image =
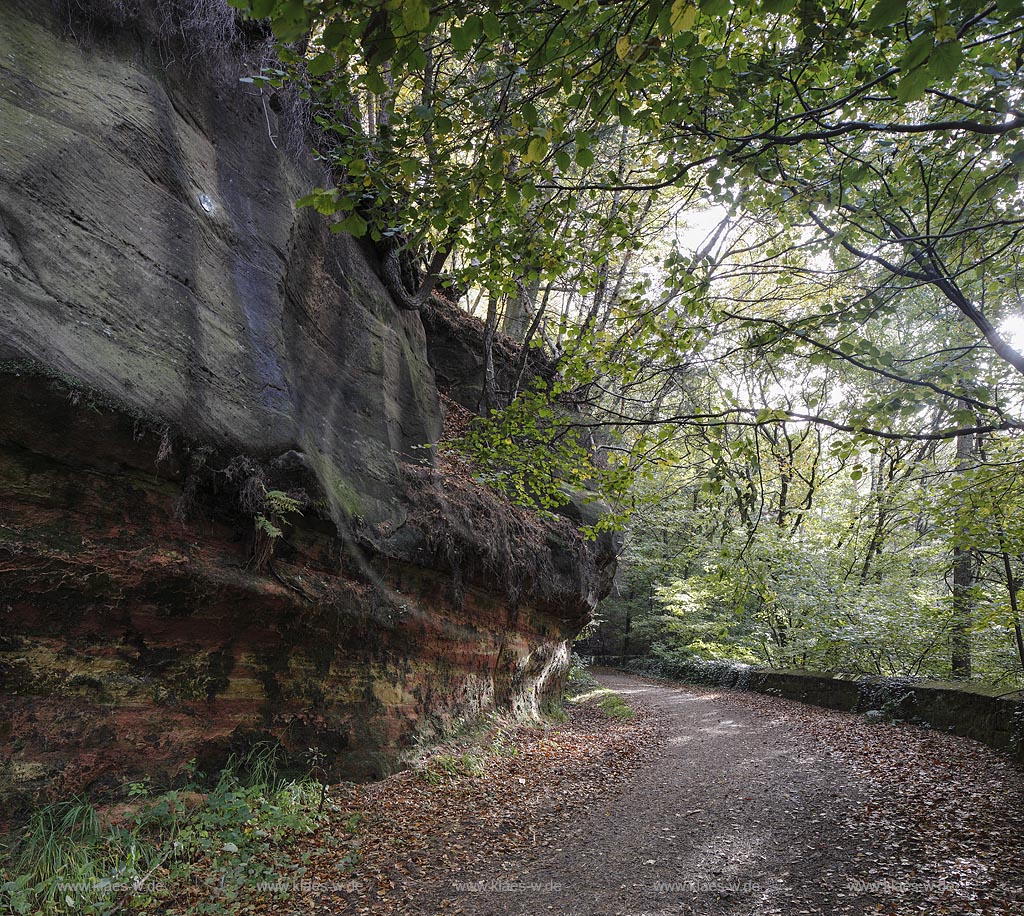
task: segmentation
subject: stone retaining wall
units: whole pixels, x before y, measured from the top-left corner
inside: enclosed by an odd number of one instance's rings
[[[924,725],[974,739],[1009,754],[1024,765],[1024,691],[1004,696],[990,688],[931,681],[784,670],[758,669],[736,663],[689,660],[673,661],[641,658],[629,661],[622,667],[631,673],[701,684],[750,690],[833,709],[857,712],[880,711],[890,718]]]

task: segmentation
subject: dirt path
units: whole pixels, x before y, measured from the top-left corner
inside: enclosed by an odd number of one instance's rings
[[[755,916],[1022,916],[1024,906],[1024,774],[1009,759],[973,741],[910,725],[871,725],[863,717],[747,692],[656,684],[615,673],[599,678],[641,711],[635,718],[610,719],[594,699],[572,705],[562,724],[512,727],[474,767],[459,763],[477,747],[471,742],[440,748],[422,766],[371,784],[335,788],[331,822],[302,843],[301,893],[243,911],[264,916]]]
[[[423,911],[473,914],[619,916],[865,914],[1017,914],[1024,912],[1020,775],[1003,759],[974,743],[907,726],[868,726],[858,717],[750,694],[653,685],[624,675],[601,675],[600,681],[633,702],[648,706],[665,729],[665,745],[647,759],[627,783],[567,818],[553,842],[460,875],[454,893]],[[980,798],[967,800],[967,810],[958,809],[971,785]]]

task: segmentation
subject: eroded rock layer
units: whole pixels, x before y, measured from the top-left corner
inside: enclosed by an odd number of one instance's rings
[[[372,251],[327,228],[293,201],[322,178],[303,155],[286,149],[287,126],[259,94],[237,81],[255,54],[225,14],[221,48],[187,47],[188,23],[166,24],[176,4],[107,5],[122,17],[81,23],[38,3],[0,0],[0,804],[10,816],[35,797],[111,789],[143,774],[167,781],[191,758],[212,767],[232,749],[261,738],[274,739],[299,756],[315,748],[337,775],[374,776],[395,767],[414,742],[494,705],[532,712],[558,690],[566,666],[566,643],[601,595],[608,558],[588,547],[568,523],[541,523],[429,457],[442,427],[437,387],[420,316],[397,309],[379,280]],[[268,493],[288,496],[285,508],[266,502]]]

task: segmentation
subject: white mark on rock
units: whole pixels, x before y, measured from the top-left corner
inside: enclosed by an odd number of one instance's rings
[[[200,193],[198,199],[200,204],[207,213],[213,213],[215,209],[215,202],[205,193]]]

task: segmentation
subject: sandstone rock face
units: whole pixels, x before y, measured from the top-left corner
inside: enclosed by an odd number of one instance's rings
[[[322,220],[309,210],[296,212],[293,202],[321,178],[308,165],[283,152],[282,126],[258,92],[237,81],[244,68],[214,78],[199,65],[184,73],[147,35],[127,31],[87,50],[59,37],[45,4],[4,0],[0,52],[0,169],[0,296],[3,302],[0,359],[31,361],[97,390],[141,415],[157,417],[206,443],[269,456],[295,450],[307,456],[332,500],[347,513],[375,521],[392,516],[397,457],[438,436],[439,410],[419,317],[396,309],[355,241],[345,237],[330,238]]]
[[[542,523],[433,463],[430,454],[442,427],[437,387],[420,316],[397,309],[378,278],[372,253],[348,237],[331,235],[318,217],[293,202],[322,178],[258,91],[237,81],[247,67],[221,52],[203,57],[138,13],[86,43],[44,3],[0,0],[0,805],[11,815],[31,798],[110,789],[146,773],[168,782],[190,758],[211,766],[240,743],[266,737],[301,755],[316,747],[338,773],[367,778],[397,767],[413,741],[495,705],[533,712],[559,689],[567,658],[566,642],[600,597],[609,558],[594,553],[568,524]],[[287,492],[301,507],[282,516],[279,539],[256,533],[266,491]]]

